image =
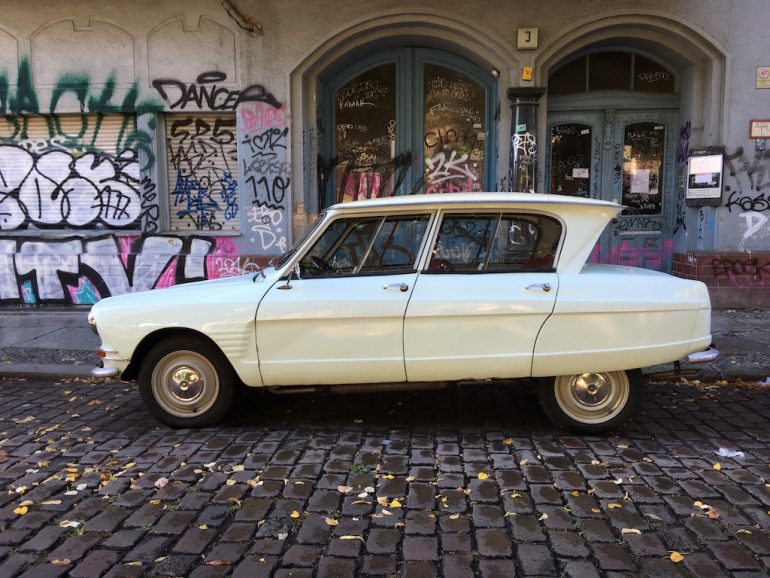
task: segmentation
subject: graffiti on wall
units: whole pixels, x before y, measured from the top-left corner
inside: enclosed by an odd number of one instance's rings
[[[191,116],[170,117],[167,121],[167,146],[169,162],[171,227],[175,230],[238,230],[237,149],[235,116]]]
[[[240,147],[241,151],[241,172],[246,191],[250,195],[251,205],[247,210],[247,216],[251,242],[256,244],[259,251],[265,254],[279,254],[288,250],[288,224],[286,216],[288,201],[288,193],[291,182],[291,165],[287,157],[290,117],[284,105],[276,107],[264,102],[244,104],[239,110],[242,127]]]
[[[262,86],[257,84],[251,85],[242,90],[228,88],[220,84],[227,81],[226,73],[219,71],[208,71],[198,75],[195,83],[187,83],[174,79],[156,79],[151,82],[153,86],[171,110],[183,110],[189,105],[214,111],[235,111],[242,103],[263,102],[275,108],[280,108],[280,102]]]
[[[762,261],[760,258],[751,256],[744,259],[718,258],[712,259],[712,270],[714,277],[728,279],[731,285],[738,287],[763,287],[770,286],[770,261]]]
[[[770,210],[770,151],[755,151],[753,158],[744,151],[743,147],[737,147],[735,151],[724,156],[727,170],[726,188],[730,193],[725,205],[729,214],[736,210],[742,233],[738,248],[742,250],[761,244],[770,236],[769,218],[767,214]]]
[[[53,303],[90,304],[108,296],[165,287],[187,282],[224,277],[256,269],[252,262],[242,269],[235,244],[228,238],[217,239],[197,236],[151,236],[106,236],[91,238],[68,237],[63,239],[35,238],[0,239],[0,304],[18,303],[35,304]]]
[[[78,157],[66,150],[54,150],[39,154],[30,153],[21,146],[0,145],[0,230],[18,229],[31,225],[41,228],[63,226],[75,228],[92,227],[98,224],[122,228],[137,227],[142,209],[139,194],[139,165],[135,149],[127,149],[115,156],[100,152],[89,152]]]

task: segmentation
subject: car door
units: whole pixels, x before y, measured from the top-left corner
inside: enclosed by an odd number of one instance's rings
[[[309,250],[298,259],[301,279],[281,280],[266,293],[257,310],[257,343],[261,375],[265,386],[288,385],[402,382],[406,379],[403,356],[403,318],[417,275],[417,261],[431,217],[430,213],[405,215],[340,217],[331,221]]]
[[[447,213],[442,216],[426,269],[420,275],[407,309],[404,327],[404,345],[406,372],[409,381],[423,381],[521,377],[530,375],[535,340],[542,325],[553,310],[558,287],[558,279],[554,268],[562,237],[562,224],[553,217],[530,213],[486,212],[482,213]]]

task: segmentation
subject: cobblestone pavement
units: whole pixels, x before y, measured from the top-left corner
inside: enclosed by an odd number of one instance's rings
[[[641,416],[615,435],[601,438],[558,433],[544,418],[528,385],[460,387],[434,392],[330,396],[271,396],[249,393],[225,426],[196,430],[169,430],[148,417],[134,384],[68,381],[56,383],[6,379],[0,383],[0,476],[7,489],[0,498],[0,577],[103,576],[352,576],[356,575],[443,576],[766,576],[770,565],[770,487],[764,482],[770,472],[770,403],[767,389],[651,384]],[[743,451],[743,457],[719,457],[719,448]],[[682,562],[671,561],[672,551],[682,555]]]

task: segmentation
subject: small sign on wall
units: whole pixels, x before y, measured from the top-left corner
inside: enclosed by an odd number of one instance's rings
[[[704,149],[693,150],[688,158],[686,198],[688,206],[717,206],[721,205],[723,166],[723,150],[718,147],[708,147]]]
[[[750,125],[749,138],[754,139],[761,139],[770,138],[770,119],[763,120],[750,120]]]
[[[538,49],[538,28],[519,28],[517,31],[517,49]]]
[[[756,68],[756,83],[755,87],[758,89],[770,89],[770,66],[761,66]]]

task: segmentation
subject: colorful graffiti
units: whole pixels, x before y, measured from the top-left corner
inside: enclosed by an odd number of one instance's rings
[[[0,304],[55,304],[90,304],[108,296],[166,287],[182,283],[224,277],[256,269],[253,263],[241,269],[236,245],[228,238],[218,239],[195,236],[145,236],[121,237],[111,235],[94,238],[20,238],[0,241]]]
[[[283,253],[288,249],[288,235],[289,223],[285,216],[288,209],[288,193],[291,183],[291,165],[287,156],[287,151],[290,117],[285,106],[275,107],[262,102],[244,105],[239,109],[242,127],[240,146],[241,170],[243,181],[251,195],[251,205],[247,210],[248,222],[250,229],[250,242],[256,243],[260,252],[271,255]]]
[[[236,121],[234,116],[185,116],[169,118],[167,126],[167,148],[169,157],[171,229],[176,230],[224,230],[235,231],[239,230],[237,186],[237,166]]]

